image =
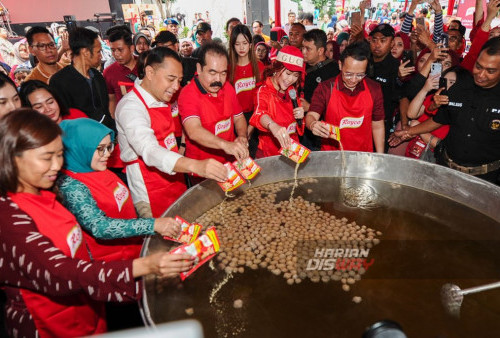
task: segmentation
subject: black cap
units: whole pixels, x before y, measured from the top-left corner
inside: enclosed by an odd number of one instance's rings
[[[211,31],[211,25],[206,22],[200,22],[196,27],[195,31],[197,35],[199,32],[204,33],[210,31]]]
[[[377,26],[371,31],[369,35],[372,36],[376,33],[380,33],[385,36],[388,37],[394,37],[395,35],[395,31],[393,27],[389,24],[381,24]]]
[[[159,43],[166,43],[171,42],[174,44],[178,42],[178,40],[176,36],[171,32],[169,31],[161,31],[161,32],[157,34],[151,46],[154,47]]]

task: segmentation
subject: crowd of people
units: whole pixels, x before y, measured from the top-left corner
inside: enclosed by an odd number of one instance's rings
[[[6,295],[5,326],[9,336],[84,336],[101,333],[114,328],[112,314],[137,311],[121,304],[139,299],[141,290],[136,278],[150,274],[174,278],[191,267],[191,257],[162,252],[139,258],[143,236],[155,234],[174,237],[180,232],[180,224],[163,214],[187,189],[207,178],[222,182],[228,177],[225,162],[272,156],[295,141],[314,151],[340,150],[387,153],[435,162],[499,185],[500,148],[500,29],[493,26],[500,0],[490,0],[484,14],[482,0],[477,0],[470,49],[465,53],[466,28],[457,19],[446,23],[438,0],[431,1],[429,9],[412,2],[407,12],[371,11],[369,0],[364,0],[357,11],[326,17],[320,26],[314,25],[312,15],[289,12],[286,25],[272,28],[269,36],[263,33],[263,23],[255,20],[250,27],[231,17],[226,25],[227,42],[213,38],[210,22],[200,17],[195,24],[192,38],[178,40],[179,22],[174,18],[165,19],[165,29],[158,33],[141,20],[131,29],[126,26],[112,26],[103,37],[95,27],[78,27],[68,32],[65,26],[31,27],[15,45],[1,44],[2,70],[0,77],[0,202],[2,217],[0,224],[0,283]]]

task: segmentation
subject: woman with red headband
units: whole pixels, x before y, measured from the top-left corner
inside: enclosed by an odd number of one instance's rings
[[[302,135],[304,130],[304,125],[302,122],[304,115],[304,109],[300,106],[300,102],[297,98],[296,90],[304,73],[305,65],[301,51],[297,48],[292,46],[285,46],[279,52],[276,59],[271,66],[264,71],[264,84],[259,89],[256,96],[255,111],[249,123],[262,131],[259,135],[259,143],[256,158],[278,155],[280,147],[289,148],[292,139],[298,142],[298,134]],[[293,105],[297,105],[296,109]]]

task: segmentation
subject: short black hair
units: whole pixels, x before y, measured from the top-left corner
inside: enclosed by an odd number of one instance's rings
[[[211,41],[213,42],[208,42],[201,47],[199,55],[199,60],[198,62],[203,68],[206,64],[206,55],[209,53],[224,56],[229,64],[229,58],[228,53],[226,49],[222,44],[215,42]]]
[[[260,27],[263,27],[263,23],[262,22],[258,20],[254,20],[252,24],[253,26],[253,23],[258,23]]]
[[[344,50],[340,56],[340,60],[343,64],[347,57],[351,57],[358,61],[365,61],[365,60],[369,61],[371,54],[370,48],[367,42],[363,41],[359,41],[350,44],[346,46]]]
[[[45,34],[49,34],[52,38],[54,41],[54,37],[53,36],[47,28],[40,26],[32,26],[34,27],[30,28],[26,34],[26,38],[29,46],[32,46],[33,42],[33,38],[35,34],[41,34],[39,33]]]
[[[128,30],[122,29],[118,29],[111,32],[108,37],[109,41],[109,42],[113,42],[121,40],[123,40],[126,45],[129,46],[133,45],[132,33]]]
[[[319,29],[313,29],[311,30],[306,32],[303,36],[303,40],[309,42],[313,41],[316,47],[318,48],[322,48],[322,47],[326,49],[327,37],[326,33],[323,30]]]
[[[481,52],[485,51],[487,54],[491,56],[500,55],[500,37],[495,37],[490,39],[482,46],[481,51]]]
[[[171,58],[181,63],[181,59],[179,55],[174,51],[167,47],[158,47],[142,52],[139,57],[137,69],[138,69],[138,78],[143,79],[145,75],[145,68],[148,66],[152,66],[155,64],[162,64],[165,58]]]
[[[133,33],[127,25],[114,25],[116,26],[112,26],[106,30],[106,36],[108,36],[108,37],[114,33],[116,31],[122,30],[126,31],[131,34]],[[140,27],[143,28],[145,27]]]
[[[301,23],[300,22],[296,22],[292,24],[291,27],[297,26],[301,27],[305,32],[306,30],[305,26]]]
[[[421,14],[427,15],[428,13],[428,9],[426,8],[424,8],[421,10]]]
[[[72,53],[76,56],[80,55],[80,51],[85,48],[89,50],[92,55],[94,42],[98,38],[98,34],[90,30],[85,28],[78,27],[70,32],[69,37],[69,43]]]
[[[311,24],[314,20],[314,15],[312,13],[306,12],[299,15],[299,20],[307,20],[311,22]]]
[[[229,26],[232,22],[241,22],[241,20],[235,17],[230,18],[226,23],[225,28],[226,32]]]

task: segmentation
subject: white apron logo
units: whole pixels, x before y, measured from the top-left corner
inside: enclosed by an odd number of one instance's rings
[[[118,207],[119,212],[121,212],[123,206],[128,199],[129,195],[128,189],[122,184],[119,182],[117,182],[117,186],[114,190],[113,194]]]
[[[296,132],[297,123],[295,122],[291,123],[287,128],[287,130],[288,134],[292,134]]]
[[[165,145],[168,150],[171,150],[177,146],[176,139],[174,133],[172,132],[166,137],[164,141]]]
[[[67,243],[70,249],[72,259],[73,258],[74,258],[77,251],[81,244],[83,239],[81,229],[77,223],[70,231],[67,236]]]
[[[255,78],[253,77],[249,78],[244,78],[237,80],[235,84],[235,88],[236,94],[239,94],[241,92],[253,90],[255,87]]]
[[[346,128],[358,128],[362,125],[364,118],[364,116],[362,116],[358,118],[348,117],[344,118],[341,120],[339,128],[341,129]]]
[[[178,103],[176,100],[175,102],[171,104],[171,109],[172,117],[176,118],[179,114]]]
[[[228,118],[230,119],[219,121],[215,126],[215,135],[217,135],[225,132],[229,130],[231,126],[231,118]]]

